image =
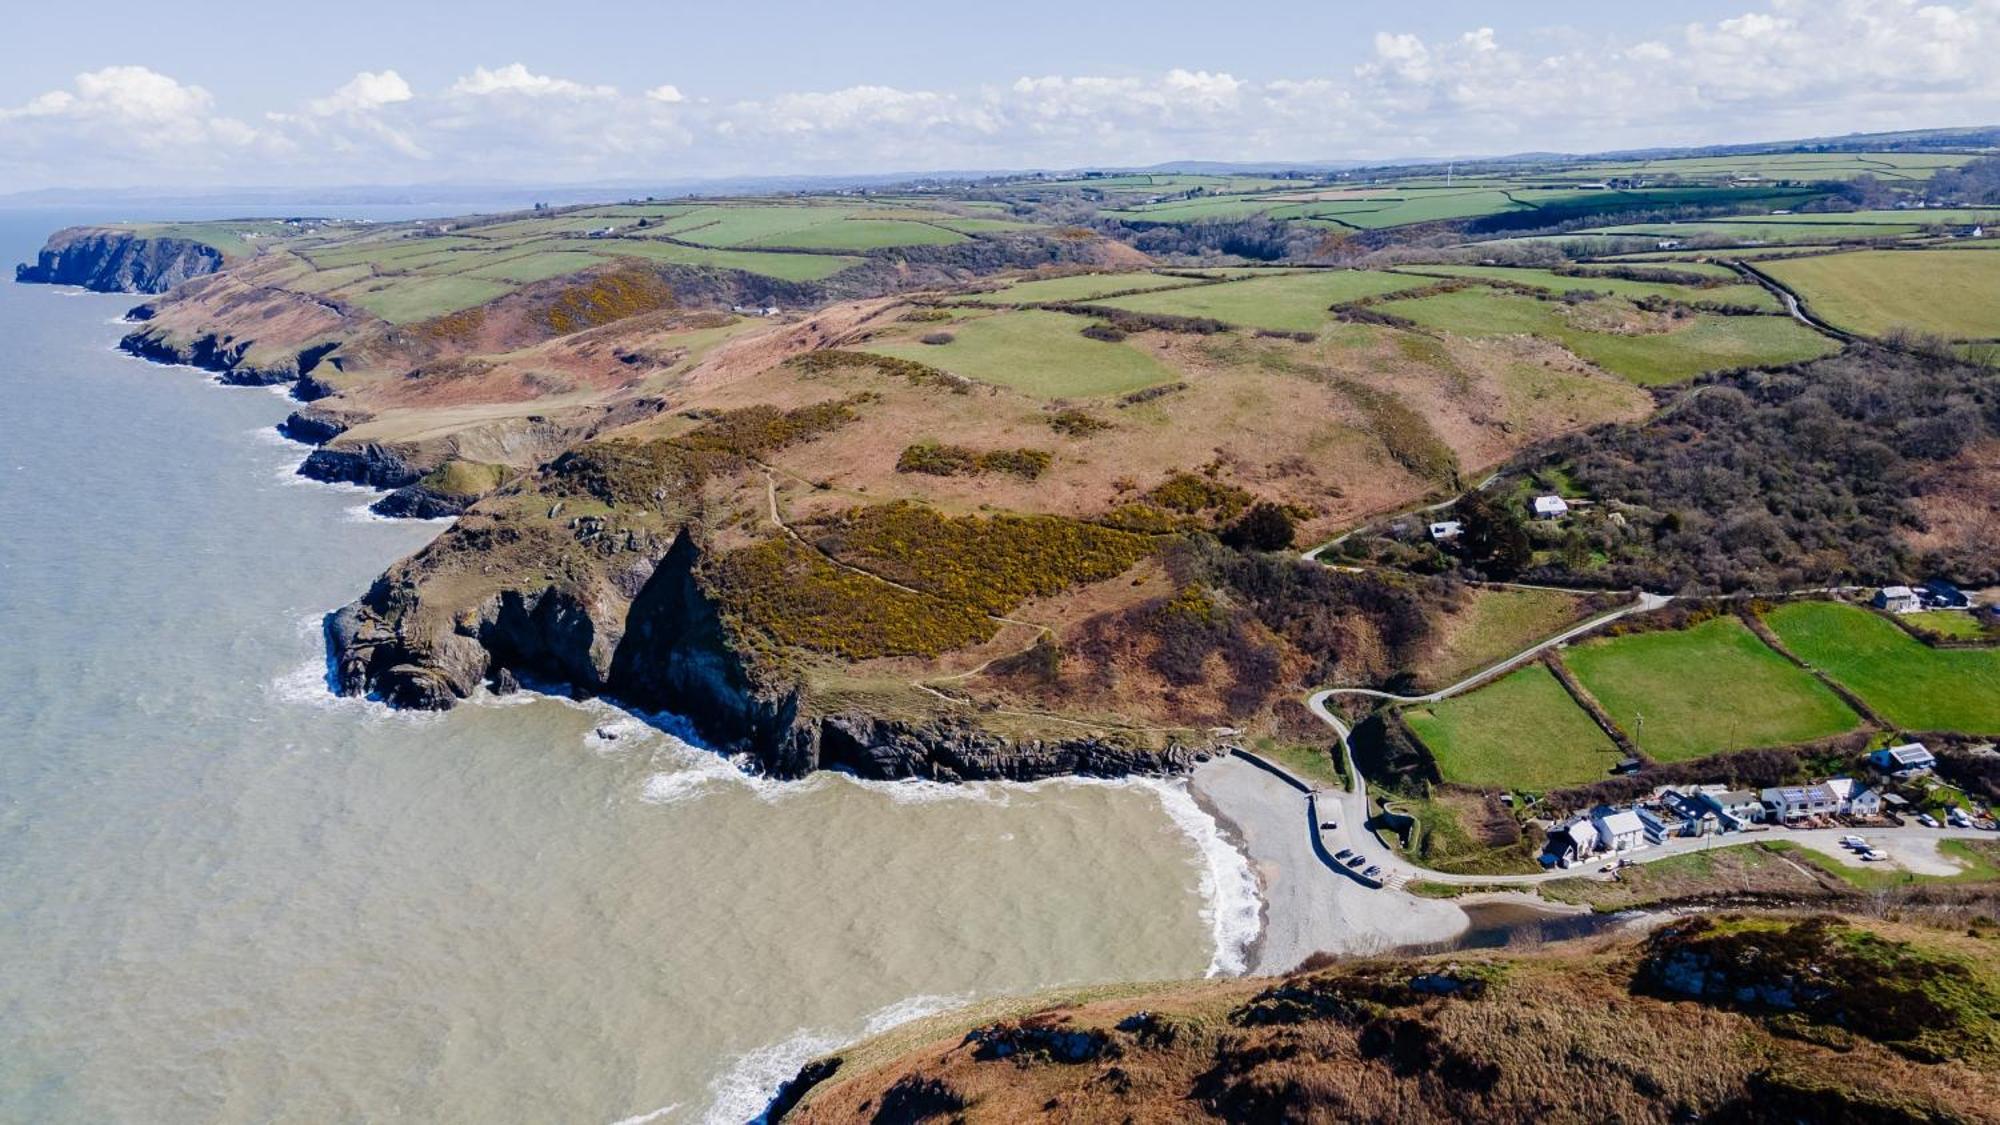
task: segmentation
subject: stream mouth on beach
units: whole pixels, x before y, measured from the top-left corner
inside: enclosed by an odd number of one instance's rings
[[[1634,911],[1607,913],[1550,909],[1519,902],[1475,902],[1462,906],[1469,920],[1469,928],[1453,939],[1412,948],[1408,952],[1418,954],[1534,946],[1571,940],[1612,932],[1645,918],[1645,913]]]

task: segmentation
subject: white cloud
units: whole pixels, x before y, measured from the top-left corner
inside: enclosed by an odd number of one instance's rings
[[[406,81],[394,69],[378,72],[360,71],[348,82],[327,96],[307,103],[309,111],[318,116],[332,116],[337,114],[363,112],[412,100],[414,93]]]
[[[1363,32],[1359,60],[1316,72],[1251,76],[1195,66],[1158,71],[1089,74],[1033,73],[991,84],[925,89],[868,81],[830,90],[775,89],[750,99],[709,99],[666,83],[627,95],[612,86],[534,72],[524,63],[476,68],[438,91],[417,91],[394,70],[361,71],[339,88],[247,123],[222,113],[208,90],[141,66],[109,66],[0,110],[0,183],[67,182],[71,177],[166,182],[197,176],[340,181],[456,176],[548,180],[791,172],[1078,166],[1188,158],[1263,160],[1396,157],[1771,139],[1836,132],[2000,121],[2000,0],[1745,0],[1730,17],[1635,35],[1477,26],[1427,38],[1392,26]]]
[[[471,74],[459,78],[450,89],[453,94],[481,97],[499,95],[523,95],[531,97],[582,98],[611,98],[617,95],[616,87],[608,85],[589,85],[562,78],[533,74],[523,63],[515,63],[491,70],[477,65]]]

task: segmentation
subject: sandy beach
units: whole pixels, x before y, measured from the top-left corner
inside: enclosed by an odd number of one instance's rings
[[[1364,954],[1451,940],[1469,928],[1467,914],[1452,902],[1422,899],[1395,891],[1371,888],[1329,869],[1313,850],[1306,796],[1273,775],[1241,759],[1225,756],[1204,765],[1191,776],[1189,790],[1249,858],[1259,880],[1263,903],[1263,928],[1247,954],[1248,971],[1256,975],[1288,972],[1313,953]]]

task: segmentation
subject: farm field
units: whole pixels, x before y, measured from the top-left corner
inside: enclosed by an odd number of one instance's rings
[[[1554,292],[1591,291],[1632,299],[1658,296],[1688,302],[1702,301],[1779,311],[1781,306],[1775,296],[1761,286],[1740,281],[1740,276],[1722,266],[1691,266],[1687,271],[1735,279],[1735,283],[1706,288],[1675,283],[1561,274],[1550,270],[1484,266],[1422,265],[1402,268],[1401,272],[1433,276],[1505,281],[1534,286]]]
[[[1719,617],[1684,630],[1646,632],[1577,644],[1564,651],[1562,660],[1611,717],[1649,757],[1662,762],[1683,761],[1735,750],[1806,742],[1852,730],[1862,722],[1831,690],[1772,650],[1734,617]]]
[[[1412,320],[1423,326],[1461,336],[1533,335],[1556,341],[1588,361],[1644,386],[1679,382],[1710,371],[1762,364],[1780,364],[1818,357],[1837,350],[1833,342],[1786,317],[1700,315],[1663,325],[1668,330],[1639,334],[1592,330],[1586,317],[1637,318],[1639,311],[1612,298],[1579,306],[1491,289],[1470,289],[1423,298],[1392,300],[1374,307],[1380,311]]]
[[[1094,340],[1080,333],[1092,320],[1063,313],[1028,310],[988,313],[949,325],[951,343],[930,346],[913,339],[868,343],[862,350],[923,362],[975,380],[1011,387],[1029,394],[1051,398],[1121,394],[1173,380],[1172,372],[1148,354],[1127,344]]]
[[[1553,589],[1476,588],[1471,595],[1470,604],[1447,619],[1442,640],[1416,670],[1421,684],[1429,688],[1444,688],[1559,631],[1578,619],[1582,598]]]
[[[1766,615],[1767,622],[1792,652],[1846,686],[1888,721],[1906,730],[1951,730],[1974,734],[2000,734],[2000,649],[1931,649],[1865,608],[1828,602],[1797,602],[1775,608]]]
[[[1379,272],[1334,269],[1266,277],[1114,298],[1097,303],[1113,308],[1186,317],[1209,317],[1244,327],[1284,331],[1317,331],[1329,321],[1331,305],[1364,297],[1428,285],[1426,279]]]
[[[1895,152],[1853,153],[1781,153],[1710,157],[1688,157],[1641,161],[1588,163],[1552,174],[1551,178],[1587,181],[1611,177],[1639,177],[1673,175],[1691,178],[1738,176],[1756,176],[1768,179],[1848,178],[1866,173],[1887,179],[1926,179],[1940,168],[1961,165],[1973,157],[1956,154]]]
[[[1019,282],[994,292],[973,294],[957,299],[967,303],[988,304],[1056,303],[1086,300],[1110,294],[1138,290],[1177,288],[1202,283],[1193,278],[1152,273],[1134,273],[1114,274],[1092,273]]]
[[[1800,295],[1814,312],[1838,327],[1878,336],[1900,326],[1960,339],[2000,338],[2000,255],[1938,250],[1857,252],[1768,262],[1761,267]]]
[[[439,276],[435,277],[384,277],[361,281],[332,291],[332,295],[356,305],[392,324],[408,323],[444,315],[494,300],[516,288],[512,284],[472,277]]]
[[[1745,219],[1643,224],[1600,228],[1576,232],[1575,237],[1604,236],[1639,236],[1652,238],[1713,239],[1746,244],[1820,244],[1851,240],[1901,237],[1919,233],[1921,227],[1913,222],[1900,225],[1884,223],[1867,224],[1795,223],[1779,219]]]
[[[1603,779],[1621,758],[1616,747],[1576,703],[1547,668],[1534,663],[1473,692],[1405,711],[1403,718],[1434,755],[1444,780],[1474,787],[1537,791]]]

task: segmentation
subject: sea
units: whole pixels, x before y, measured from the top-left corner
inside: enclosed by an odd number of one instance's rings
[[[831,773],[787,783],[753,777],[697,743],[677,719],[537,693],[478,700],[445,714],[402,713],[329,693],[321,620],[445,526],[371,517],[367,491],[308,482],[293,472],[307,451],[273,429],[294,405],[280,390],[222,387],[201,371],[143,363],[113,349],[135,298],[0,281],[0,1122],[745,1122],[807,1058],[901,1022],[977,999],[1099,981],[1191,978],[1239,971],[1258,924],[1254,876],[1179,783],[1149,780],[950,785],[867,782]],[[81,208],[0,211],[0,262],[27,260],[56,227],[128,216]],[[300,209],[382,220],[417,216],[410,208]],[[176,208],[146,218],[201,218],[254,210]]]

